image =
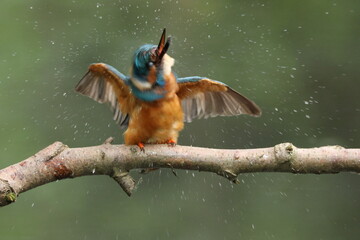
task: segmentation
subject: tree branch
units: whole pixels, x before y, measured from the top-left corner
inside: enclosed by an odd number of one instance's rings
[[[237,174],[251,172],[278,172],[301,173],[316,173],[360,172],[360,149],[348,149],[338,146],[330,146],[306,149],[297,148],[290,143],[284,143],[268,148],[229,150],[204,148],[184,146],[169,147],[165,145],[146,145],[145,153],[140,151],[137,146],[111,145],[112,138],[108,138],[102,145],[82,148],[70,148],[60,142],[56,142],[27,159],[23,161],[0,170],[0,206],[4,206],[14,202],[19,194],[41,185],[57,180],[88,175],[107,175],[113,178],[130,197],[135,186],[135,182],[128,172],[133,169],[154,168],[162,168],[183,169],[213,172],[226,178],[235,183],[237,182]]]

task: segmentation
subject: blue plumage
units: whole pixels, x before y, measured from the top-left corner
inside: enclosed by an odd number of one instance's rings
[[[108,64],[105,64],[104,62],[104,64],[109,71],[112,72],[117,75],[119,79],[122,79],[128,86],[129,82],[129,77],[123,74],[114,67]]]
[[[148,102],[155,101],[161,99],[165,96],[165,92],[160,94],[150,90],[146,91],[142,91],[140,90],[130,82],[130,86],[133,94],[139,99]]]
[[[146,81],[146,76],[147,76],[149,72],[148,63],[150,62],[151,50],[157,47],[156,46],[156,45],[149,44],[145,44],[138,48],[135,53],[133,59],[133,75],[141,80]]]
[[[207,79],[207,78],[196,76],[193,76],[189,77],[177,78],[177,82],[181,84],[182,83],[193,82],[197,82],[201,80]],[[227,86],[226,84],[220,81],[212,80],[210,81],[216,83],[226,86]]]

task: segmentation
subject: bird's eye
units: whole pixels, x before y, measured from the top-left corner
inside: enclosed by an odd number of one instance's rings
[[[151,61],[149,62],[148,62],[147,66],[148,64],[148,68],[150,68],[155,64]]]

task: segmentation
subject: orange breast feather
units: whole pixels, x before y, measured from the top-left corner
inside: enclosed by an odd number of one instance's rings
[[[141,143],[165,143],[171,140],[176,142],[178,137],[178,132],[182,130],[184,125],[183,121],[184,117],[180,101],[176,96],[172,98],[153,102],[142,102],[134,108],[130,115],[130,120],[128,128],[124,134],[125,136],[125,144],[131,145]]]
[[[169,141],[174,141],[176,144],[179,133],[184,127],[184,117],[181,102],[175,93],[178,89],[175,77],[171,74],[165,78],[166,82],[165,88],[168,94],[163,99],[156,101],[148,102],[137,100],[135,106],[130,103],[132,110],[130,113],[130,120],[128,128],[124,134],[125,136],[125,144],[131,145],[141,143],[165,143]]]

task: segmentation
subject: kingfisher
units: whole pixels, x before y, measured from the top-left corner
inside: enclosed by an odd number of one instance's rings
[[[184,128],[184,122],[190,122],[194,119],[198,119],[219,116],[231,116],[243,114],[254,116],[261,116],[261,110],[255,103],[222,82],[203,77],[195,76],[178,78],[172,70],[175,60],[167,54],[171,41],[171,37],[166,38],[166,29],[164,29],[158,45],[147,44],[143,45],[136,50],[133,58],[130,76],[125,75],[112,66],[105,63],[94,63],[89,66],[88,71],[76,86],[76,91],[91,98],[100,103],[108,103],[113,113],[113,118],[122,128],[126,128],[124,135],[124,141],[126,145],[137,145],[144,152],[144,144],[163,144],[176,145],[179,133]]]

